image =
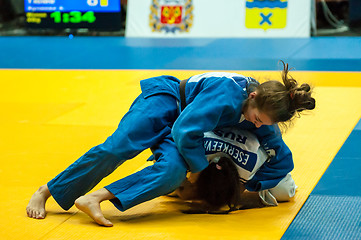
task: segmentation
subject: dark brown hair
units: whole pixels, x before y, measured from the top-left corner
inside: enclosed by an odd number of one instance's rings
[[[211,209],[216,209],[221,207],[225,205],[228,205],[230,209],[234,209],[240,201],[241,192],[240,191],[240,184],[241,184],[238,172],[236,167],[232,160],[226,157],[221,157],[217,163],[212,162],[207,168],[200,173],[199,177],[196,182],[197,191],[199,195],[200,199],[208,203]]]
[[[282,77],[283,83],[273,80],[265,82],[257,86],[256,90],[257,94],[255,98],[255,106],[261,111],[267,114],[271,118],[273,122],[286,122],[293,119],[294,117],[298,117],[300,112],[307,110],[311,110],[315,108],[315,99],[311,97],[312,90],[309,84],[305,83],[299,86],[296,80],[292,78],[289,74],[290,69],[287,63],[280,61],[283,65]]]

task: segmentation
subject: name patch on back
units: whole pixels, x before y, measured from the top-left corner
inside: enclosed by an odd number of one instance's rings
[[[204,147],[206,155],[222,152],[229,155],[236,164],[240,167],[250,172],[252,172],[256,164],[257,160],[257,154],[241,149],[241,148],[227,142],[218,139],[210,138],[206,138],[208,137],[204,138]]]

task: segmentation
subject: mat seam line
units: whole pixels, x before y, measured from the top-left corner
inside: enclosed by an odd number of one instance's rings
[[[64,220],[56,226],[50,230],[38,239],[38,240],[45,239],[46,235],[47,236],[59,227],[64,223],[70,219],[72,217],[79,212],[79,210],[75,212],[70,216]]]

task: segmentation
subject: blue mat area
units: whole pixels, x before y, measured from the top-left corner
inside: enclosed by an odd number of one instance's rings
[[[213,70],[279,70],[278,60],[282,59],[292,66],[297,66],[296,70],[335,71],[361,71],[361,37],[329,37],[281,39],[170,39],[107,37],[75,37],[71,39],[67,37],[55,37],[33,36],[31,37],[0,37],[0,68],[49,69],[168,69]]]
[[[328,239],[333,240],[357,240],[361,239],[361,228],[360,224],[361,216],[361,197],[337,196],[311,195],[299,214],[281,239],[299,240],[297,239],[308,240],[316,240],[320,239],[324,240]]]
[[[361,186],[360,182],[361,164],[361,120],[360,120],[326,171],[302,208],[282,238],[283,239],[361,239]]]

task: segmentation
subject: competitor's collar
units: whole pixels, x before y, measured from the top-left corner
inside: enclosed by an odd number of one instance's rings
[[[242,113],[241,117],[239,121],[239,123],[240,123],[246,120],[243,113]]]

